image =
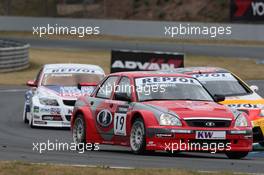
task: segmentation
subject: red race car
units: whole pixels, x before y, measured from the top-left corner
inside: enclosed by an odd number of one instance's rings
[[[129,146],[134,153],[139,154],[149,151],[161,150],[173,153],[184,151],[204,151],[214,153],[219,152],[223,152],[230,158],[240,159],[246,156],[252,149],[252,127],[245,113],[227,107],[217,102],[225,100],[223,96],[216,96],[212,97],[198,80],[187,75],[149,72],[121,72],[108,75],[97,87],[91,96],[81,97],[77,100],[71,120],[71,125],[73,140],[76,144],[105,144]]]

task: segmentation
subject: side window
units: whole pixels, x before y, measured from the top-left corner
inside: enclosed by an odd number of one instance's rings
[[[116,85],[117,84],[115,84],[118,78],[118,76],[111,76],[109,77],[108,77],[106,81],[102,84],[96,95],[96,97],[101,98],[109,99],[110,98],[113,91]]]
[[[118,86],[117,87],[116,92],[125,93],[127,94],[127,97],[131,97],[131,86],[129,78],[125,77],[122,77],[120,81]]]

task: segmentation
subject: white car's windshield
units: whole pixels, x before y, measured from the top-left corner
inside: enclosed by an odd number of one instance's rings
[[[137,96],[139,101],[160,100],[178,100],[209,101],[213,101],[213,99],[197,80],[191,78],[179,77],[146,77],[142,78],[135,78]]]
[[[216,95],[215,94],[228,96],[237,95],[244,95],[249,93],[248,91],[232,74],[228,73],[211,73],[207,74],[198,74],[192,75],[197,78],[212,95]]]
[[[98,74],[76,73],[47,73],[45,74],[44,74],[41,85],[46,86],[56,85],[61,86],[76,86],[79,84],[77,83],[86,82],[93,82],[97,83],[98,82],[104,77],[102,74]]]

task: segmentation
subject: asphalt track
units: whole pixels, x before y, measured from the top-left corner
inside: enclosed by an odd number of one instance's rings
[[[48,141],[56,143],[61,142],[71,143],[71,134],[69,130],[61,129],[32,129],[22,121],[22,115],[25,87],[14,87],[0,86],[0,160],[15,160],[42,163],[56,163],[84,165],[121,167],[154,168],[177,168],[190,170],[209,171],[229,171],[236,172],[259,173],[264,173],[264,152],[252,152],[244,160],[228,160],[225,156],[220,154],[196,153],[181,153],[173,157],[165,153],[157,153],[146,155],[135,155],[130,152],[128,148],[109,146],[100,146],[100,151],[87,151],[83,154],[72,151],[47,151],[41,154],[35,150],[33,152],[33,143],[47,143]],[[264,83],[261,81],[251,81],[248,83],[258,85],[260,89],[264,89]],[[260,91],[261,95],[264,96],[264,92]]]
[[[231,57],[248,58],[253,58],[259,60],[258,62],[263,63],[264,59],[263,51],[264,47],[259,45],[260,46],[248,46],[226,45],[219,45],[215,44],[211,45],[207,44],[195,44],[187,43],[183,44],[177,43],[168,43],[164,42],[160,43],[152,42],[137,42],[133,41],[129,42],[123,41],[99,40],[61,40],[38,38],[25,38],[11,37],[17,40],[26,42],[30,44],[32,48],[36,47],[59,48],[92,49],[110,50],[113,49],[119,49],[142,50],[155,51],[176,52],[180,52],[190,54],[200,55],[215,56]]]

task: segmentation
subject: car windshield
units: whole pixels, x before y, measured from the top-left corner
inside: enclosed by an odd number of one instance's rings
[[[192,78],[178,77],[145,77],[141,78],[136,78],[135,80],[137,96],[139,101],[163,100],[182,100],[203,101],[213,101],[212,97],[207,92],[198,81]]]
[[[97,74],[79,73],[45,73],[41,84],[44,86],[56,86],[54,85],[63,86],[76,86],[79,84],[77,83],[86,82],[94,82],[96,83],[100,81],[103,77],[103,75],[101,74]]]
[[[234,76],[230,73],[210,73],[206,74],[194,74],[193,77],[197,78],[212,95],[216,95],[215,94],[228,96],[237,95],[245,95],[249,93],[249,92]]]

